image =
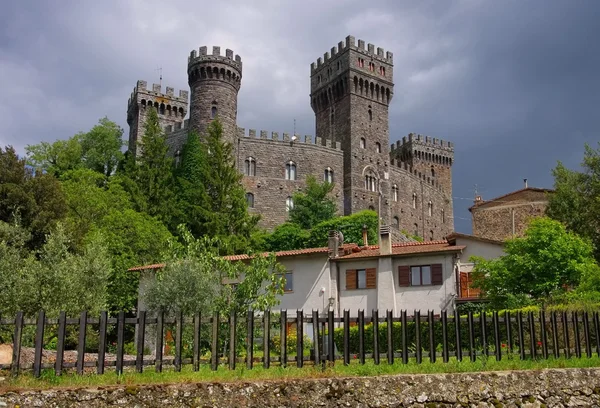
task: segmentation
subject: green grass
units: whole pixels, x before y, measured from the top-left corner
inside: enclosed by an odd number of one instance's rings
[[[485,359],[479,358],[474,362],[464,360],[460,362],[452,358],[449,363],[424,361],[421,365],[412,360],[407,365],[400,362],[389,365],[384,358],[378,366],[371,362],[361,365],[355,360],[348,367],[337,361],[335,366],[317,367],[307,365],[303,368],[288,367],[284,368],[276,366],[267,369],[257,366],[251,370],[240,366],[234,371],[222,366],[215,372],[205,365],[197,372],[193,372],[191,366],[185,366],[181,372],[175,372],[170,368],[156,374],[153,367],[147,367],[142,374],[128,371],[118,377],[113,370],[103,375],[90,374],[81,376],[71,373],[66,373],[61,376],[55,376],[53,370],[45,370],[39,379],[34,378],[29,372],[14,378],[8,373],[0,373],[6,379],[0,383],[0,391],[24,389],[42,389],[62,387],[96,387],[122,384],[132,386],[146,384],[190,383],[195,382],[230,382],[287,379],[369,376],[401,374],[419,374],[517,370],[537,370],[551,368],[575,368],[600,367],[600,358],[595,356],[591,358],[534,360],[505,359],[499,362],[492,357]]]

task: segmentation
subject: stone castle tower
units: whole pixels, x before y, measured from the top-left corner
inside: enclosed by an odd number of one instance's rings
[[[192,51],[188,59],[188,78],[191,91],[189,120],[183,120],[187,110],[187,91],[180,91],[178,99],[174,97],[172,87],[163,95],[159,86],[153,85],[153,92],[146,91],[146,83],[140,80],[128,103],[128,122],[130,126],[130,150],[134,150],[142,132],[146,109],[150,106],[157,109],[172,153],[177,157],[191,129],[203,134],[211,120],[218,117],[223,124],[225,138],[234,145],[236,165],[244,175],[243,181],[250,210],[261,214],[263,227],[272,228],[286,221],[289,208],[293,205],[292,194],[303,189],[307,176],[335,183],[333,192],[340,213],[349,214],[366,209],[377,210],[383,223],[391,225],[395,238],[403,237],[400,232],[418,235],[427,240],[441,239],[453,231],[453,222],[451,169],[454,149],[451,143],[426,136],[411,134],[390,146],[389,107],[394,93],[392,53],[349,36],[311,65],[311,85],[310,102],[316,118],[316,137],[292,135],[237,127],[237,97],[241,86],[242,68],[241,58],[228,49],[222,56],[219,47],[213,47],[210,56],[205,47]]]

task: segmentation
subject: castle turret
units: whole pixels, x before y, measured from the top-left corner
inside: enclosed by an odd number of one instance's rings
[[[152,90],[147,89],[147,81],[138,80],[136,85],[128,101],[127,116],[127,121],[130,127],[129,140],[129,152],[133,155],[140,154],[137,151],[137,143],[141,140],[144,130],[144,125],[149,107],[154,107],[158,114],[161,127],[165,128],[170,125],[174,128],[181,127],[188,110],[188,90],[180,90],[177,97],[173,88],[168,86],[163,94],[161,85],[153,83]]]
[[[188,79],[191,90],[190,129],[196,131],[201,135],[205,133],[208,124],[216,117],[222,122],[225,140],[233,143],[237,135],[236,119],[237,115],[237,97],[241,85],[242,69],[242,62],[239,55],[234,55],[232,50],[227,49],[224,56],[220,54],[220,47],[216,46],[212,48],[212,54],[207,54],[207,46],[199,47],[199,52],[193,49],[188,59]]]

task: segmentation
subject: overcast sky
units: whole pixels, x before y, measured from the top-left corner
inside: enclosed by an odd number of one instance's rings
[[[158,68],[162,66],[163,84],[187,90],[186,66],[188,53],[202,45],[230,48],[242,57],[244,68],[238,108],[238,126],[291,133],[294,119],[300,134],[314,134],[314,116],[309,104],[310,64],[349,34],[394,52],[395,95],[390,107],[390,131],[392,143],[411,131],[455,142],[453,189],[456,231],[471,232],[469,208],[476,187],[485,200],[521,188],[526,177],[530,186],[552,187],[551,170],[559,159],[574,169],[580,163],[585,141],[595,146],[600,136],[600,0],[483,1],[383,1],[379,2],[306,0],[296,2],[276,0],[185,1],[181,0],[47,1],[20,0],[3,3],[0,22],[0,145],[13,145],[23,155],[25,145],[65,138],[90,128],[105,115],[127,129],[126,102],[138,78],[158,83]]]

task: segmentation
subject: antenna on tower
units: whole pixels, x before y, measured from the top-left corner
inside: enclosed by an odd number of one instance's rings
[[[159,82],[162,88],[162,67],[158,67],[156,70],[159,74]]]
[[[296,135],[296,120],[294,117],[293,124],[293,135]]]

